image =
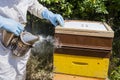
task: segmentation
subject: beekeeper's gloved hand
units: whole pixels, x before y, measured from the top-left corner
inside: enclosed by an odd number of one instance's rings
[[[45,9],[42,13],[42,17],[45,19],[50,20],[50,21],[54,26],[61,25],[59,26],[64,26],[64,21],[63,17],[59,14],[55,14],[50,11],[46,9],[46,11]]]
[[[0,16],[0,28],[2,28],[8,31],[13,33],[17,36],[21,35],[20,34],[24,29],[24,27],[19,23],[11,19]]]

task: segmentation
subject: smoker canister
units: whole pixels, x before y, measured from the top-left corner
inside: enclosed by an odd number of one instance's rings
[[[24,53],[28,53],[26,52],[31,48],[34,43],[35,42],[40,39],[39,38],[39,37],[32,34],[28,32],[23,32],[21,33],[19,38],[14,38],[11,42],[11,48],[13,52],[13,54],[17,56],[22,56],[26,54]]]

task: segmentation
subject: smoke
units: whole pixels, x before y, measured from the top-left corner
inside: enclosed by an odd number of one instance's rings
[[[51,36],[43,37],[45,36],[39,36],[39,40],[38,41],[34,43],[32,50],[33,55],[37,55],[42,57],[47,56],[53,55],[55,47],[56,48],[60,48],[61,44],[59,43],[59,39],[55,38]]]

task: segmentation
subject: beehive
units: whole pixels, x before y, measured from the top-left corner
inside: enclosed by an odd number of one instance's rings
[[[112,30],[106,23],[100,22],[87,21],[73,20],[68,20],[70,21],[65,21],[65,26],[63,27],[57,27],[55,31],[55,37],[57,37],[62,44],[62,47],[58,49],[55,50],[54,59],[55,72],[60,73],[68,74],[85,76],[102,78],[106,78],[107,76],[109,64],[109,58],[112,46],[112,42],[114,35],[113,31]]]

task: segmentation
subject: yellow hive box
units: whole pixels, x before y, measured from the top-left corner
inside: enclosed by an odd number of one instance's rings
[[[61,73],[74,75],[87,76],[92,77],[105,78],[107,77],[109,62],[109,58],[105,58],[93,57],[86,56],[70,55],[66,54],[68,53],[64,54],[60,54],[56,53],[54,55],[54,62],[55,72]]]

